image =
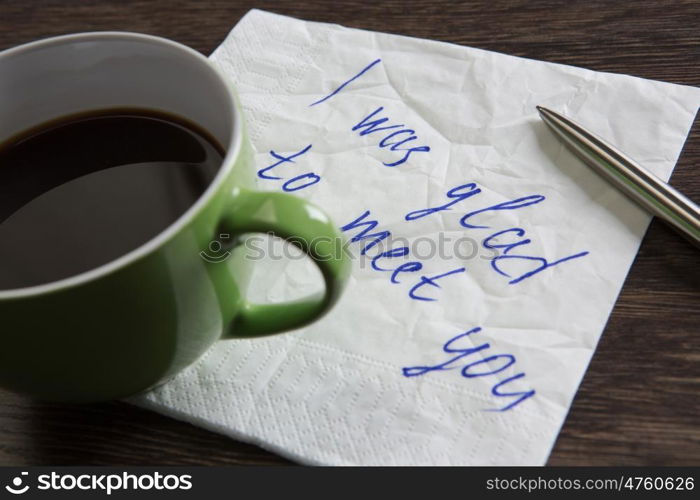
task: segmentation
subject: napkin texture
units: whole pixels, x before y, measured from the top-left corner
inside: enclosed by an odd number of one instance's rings
[[[244,108],[261,190],[287,190],[312,200],[328,212],[351,242],[353,269],[348,288],[336,308],[319,322],[296,332],[262,339],[219,341],[197,362],[162,387],[130,401],[240,440],[252,442],[303,463],[343,465],[540,465],[546,461],[651,218],[575,158],[539,120],[534,105],[550,106],[595,131],[664,179],[669,178],[700,103],[700,89],[526,59],[455,45],[304,21],[253,10],[240,21],[210,58],[234,83]],[[256,262],[249,298],[258,301],[280,301],[318,291],[320,278],[312,263],[293,255],[280,258],[287,246],[258,238],[267,255]],[[370,219],[377,223],[366,235],[387,230],[391,235],[374,245],[360,234]],[[566,257],[572,258],[511,283],[542,264],[538,257],[550,264]],[[423,277],[435,280],[417,288]],[[497,255],[522,256],[494,260]]]

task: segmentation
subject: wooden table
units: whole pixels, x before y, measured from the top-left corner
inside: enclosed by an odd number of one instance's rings
[[[0,0],[0,49],[52,35],[93,30],[128,30],[169,37],[209,55],[248,8],[256,7],[300,18],[445,41],[533,58],[700,87],[700,3],[696,1],[663,2],[655,0],[629,2],[534,0],[492,1],[382,0],[286,1]],[[700,253],[655,220],[651,225],[549,461],[550,465],[700,465]],[[112,464],[116,465],[249,464],[283,464],[289,462],[265,451],[123,403],[111,403],[83,406],[40,403],[0,390],[0,465]],[[700,201],[700,132],[697,121],[671,181],[692,198]]]

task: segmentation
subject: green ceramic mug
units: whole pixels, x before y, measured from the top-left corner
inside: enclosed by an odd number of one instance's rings
[[[0,291],[0,386],[41,398],[72,401],[94,401],[125,397],[154,387],[192,363],[218,339],[257,337],[297,328],[319,319],[334,304],[342,290],[349,269],[338,230],[320,208],[292,195],[254,191],[253,166],[240,109],[230,84],[202,55],[178,43],[141,34],[104,32],[63,36],[31,43],[0,53],[0,143],[13,135],[54,118],[84,111],[121,107],[156,109],[186,118],[204,128],[225,147],[227,153],[218,172],[206,191],[178,220],[142,246],[101,267],[60,281],[20,289]],[[220,233],[230,233],[234,239],[250,232],[269,232],[293,242],[309,255],[319,267],[325,281],[325,293],[292,303],[258,305],[247,302],[243,296],[252,271],[243,248],[233,248],[224,263],[203,259],[200,255]]]

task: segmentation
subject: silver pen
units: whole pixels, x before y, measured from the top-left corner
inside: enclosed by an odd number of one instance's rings
[[[667,223],[696,246],[700,248],[700,208],[696,204],[613,146],[576,123],[560,114],[541,106],[536,106],[542,119],[569,148],[595,171],[609,181],[621,191],[649,212]]]

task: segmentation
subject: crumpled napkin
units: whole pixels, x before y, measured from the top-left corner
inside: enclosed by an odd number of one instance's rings
[[[218,342],[202,359],[163,386],[132,402],[235,438],[255,443],[303,463],[349,465],[425,464],[538,465],[546,461],[651,218],[570,154],[537,117],[535,105],[545,105],[575,119],[616,145],[664,179],[669,178],[700,103],[700,89],[530,60],[454,45],[303,21],[253,10],[239,22],[210,58],[232,79],[240,95],[254,148],[259,189],[287,191],[314,201],[331,215],[350,241],[354,268],[347,290],[337,307],[321,321],[299,331],[263,339]],[[249,297],[259,301],[277,301],[317,291],[320,281],[313,265],[278,243],[259,237],[250,251],[258,261]]]

